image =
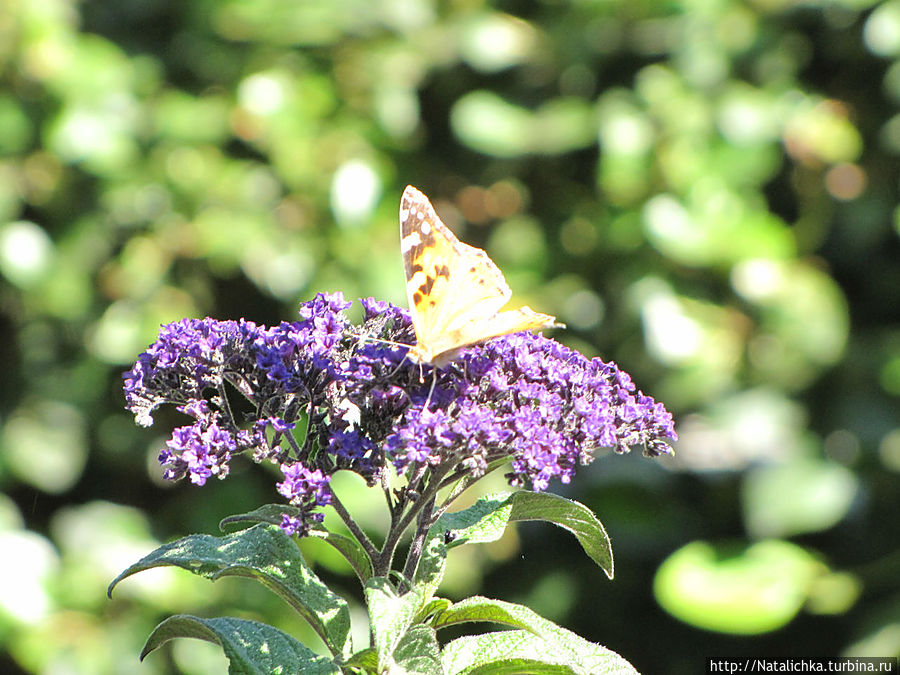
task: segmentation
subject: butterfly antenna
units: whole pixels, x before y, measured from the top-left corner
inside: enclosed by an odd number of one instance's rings
[[[368,341],[385,344],[392,346],[399,347],[411,347],[412,345],[407,344],[381,338],[370,335],[359,335],[359,342]]]
[[[385,344],[395,347],[404,347],[408,350],[412,345],[407,344],[376,337],[369,335],[361,335],[359,342],[368,341]],[[407,351],[400,363],[392,370],[388,376],[389,378],[393,378],[406,362],[409,357]]]

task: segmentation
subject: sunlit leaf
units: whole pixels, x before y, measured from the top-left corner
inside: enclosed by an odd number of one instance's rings
[[[222,647],[229,661],[229,673],[233,675],[257,675],[285,673],[299,668],[302,672],[320,675],[339,673],[340,669],[329,658],[317,655],[292,637],[272,627],[258,622],[232,618],[220,618],[208,619],[185,615],[179,615],[168,618],[158,625],[149,638],[141,655],[142,659],[167,641],[177,638],[194,638],[216,643]]]

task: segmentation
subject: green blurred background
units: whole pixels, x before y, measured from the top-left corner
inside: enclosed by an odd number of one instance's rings
[[[455,599],[476,592],[521,603],[625,656],[646,673],[701,673],[704,655],[896,655],[900,650],[900,194],[900,2],[757,0],[455,0],[2,0],[0,9],[0,673],[224,673],[224,658],[204,642],[180,641],[139,665],[136,656],[149,630],[168,613],[230,614],[267,621],[317,643],[274,595],[244,579],[210,583],[180,571],[153,571],[128,580],[107,601],[104,587],[118,572],[161,542],[194,531],[215,533],[219,518],[277,499],[271,470],[237,461],[230,479],[205,486],[163,485],[155,457],[177,416],[165,411],[151,430],[138,429],[123,408],[120,374],[166,322],[185,317],[245,318],[268,324],[295,318],[298,303],[324,290],[405,302],[396,223],[399,195],[408,182],[425,191],[460,238],[490,251],[522,303],[555,314],[570,327],[555,337],[591,356],[614,360],[677,415],[681,438],[674,461],[605,456],[555,491],[588,503],[608,526],[616,557],[616,579],[609,583],[567,534],[548,525],[523,526],[494,545],[457,549],[442,593]],[[359,598],[355,580],[327,549],[308,541],[303,547],[327,581],[351,598]],[[384,525],[373,496],[350,477],[338,489],[370,528]]]

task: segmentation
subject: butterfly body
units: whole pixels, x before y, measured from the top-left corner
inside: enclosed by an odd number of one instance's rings
[[[449,228],[441,221],[427,197],[414,187],[408,185],[402,196],[400,209],[401,249],[406,275],[409,306],[417,342],[407,353],[413,361],[440,367],[450,362],[461,349],[496,337],[521,331],[560,326],[552,316],[535,312],[527,307],[501,311],[511,297],[511,291],[499,269],[484,251],[459,241]]]

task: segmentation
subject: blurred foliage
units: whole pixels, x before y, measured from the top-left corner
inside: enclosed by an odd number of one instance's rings
[[[160,322],[205,315],[270,323],[291,318],[298,302],[321,290],[405,302],[397,240],[396,205],[406,182],[422,188],[464,240],[489,249],[522,302],[557,315],[571,327],[556,337],[588,354],[615,360],[677,414],[681,439],[676,460],[663,466],[633,457],[600,459],[565,491],[595,509],[614,539],[617,580],[601,580],[564,535],[532,528],[452,562],[445,593],[482,593],[520,602],[621,653],[646,672],[697,673],[699,639],[711,655],[897,654],[900,650],[900,328],[900,1],[680,0],[665,3],[579,0],[287,0],[92,0],[5,0],[0,6],[0,435],[0,671],[14,673],[222,672],[222,660],[207,645],[185,643],[136,665],[141,640],[162,616],[180,610],[263,619],[310,639],[277,603],[234,580],[211,585],[176,574],[141,575],[106,600],[104,586],[121,568],[166,539],[193,531],[213,532],[219,518],[275,499],[272,475],[250,470],[203,489],[161,485],[154,457],[167,431],[139,431],[122,410],[119,373],[152,340]],[[339,586],[348,572],[310,541],[304,550]],[[347,502],[378,520],[377,506],[352,484]],[[602,603],[622,619],[598,624],[592,609]]]

